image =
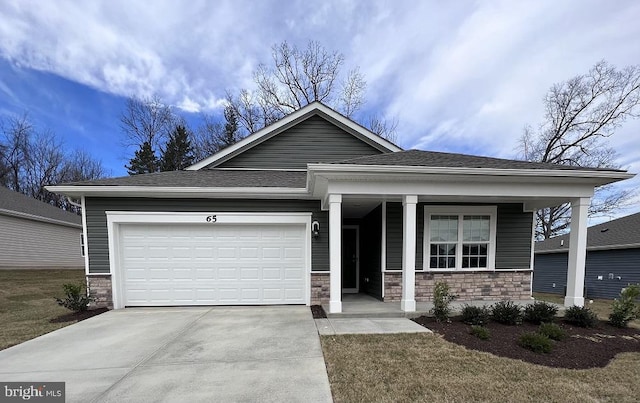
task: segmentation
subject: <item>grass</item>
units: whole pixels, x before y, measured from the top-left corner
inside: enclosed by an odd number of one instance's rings
[[[609,320],[609,315],[612,311],[612,306],[613,300],[603,299],[597,299],[591,300],[585,297],[585,305],[595,312],[600,320]],[[554,303],[563,304],[564,302],[564,297],[560,295],[547,293],[533,293],[533,297],[537,300],[541,300]],[[635,320],[630,322],[629,323],[628,327],[640,328],[640,320]]]
[[[60,323],[50,323],[49,320],[71,312],[58,305],[54,299],[55,296],[62,296],[62,284],[72,282],[84,282],[84,270],[15,270],[0,270],[0,333],[0,350],[23,342],[41,335],[66,326],[74,322]]]
[[[470,350],[446,341],[439,336],[431,334],[394,334],[390,335],[361,335],[323,336],[321,340],[333,395],[336,402],[415,402],[526,401],[587,402],[604,401],[635,402],[640,394],[640,353],[627,353],[618,355],[607,367],[584,370],[575,370],[550,368]]]

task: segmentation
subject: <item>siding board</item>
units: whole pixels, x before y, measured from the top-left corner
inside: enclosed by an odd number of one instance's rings
[[[320,210],[320,202],[316,201],[294,200],[249,200],[209,199],[159,199],[137,198],[86,198],[86,214],[88,230],[89,259],[90,273],[109,273],[109,262],[108,239],[105,211],[138,211],[191,212],[195,211],[214,212],[312,212],[312,220],[317,220],[320,225],[320,237],[312,240],[312,270],[317,271],[329,270],[328,257],[328,212]]]
[[[533,217],[532,212],[522,212],[522,204],[497,204],[496,269],[530,269],[531,247],[531,240]],[[387,270],[402,270],[402,222],[403,208],[402,203],[395,203],[387,202]],[[416,257],[416,269],[421,270],[423,266],[424,214],[424,208],[428,203],[418,203],[417,210],[417,234]],[[439,203],[433,205],[447,205]],[[454,206],[463,204],[450,204]]]
[[[81,229],[9,216],[0,215],[0,267],[84,267],[84,259],[81,255],[81,245],[80,238],[82,233]]]
[[[594,251],[587,251],[585,270],[585,277],[586,297],[595,298],[612,299],[618,297],[621,290],[628,285],[640,283],[640,248],[625,249]],[[568,266],[568,253],[536,254],[535,259],[535,265],[533,281],[533,292],[539,292],[552,293],[564,295],[566,283]],[[609,274],[613,274],[613,279],[609,279]],[[598,280],[598,276],[602,276],[602,280]],[[551,286],[556,282],[556,288]]]
[[[364,156],[383,153],[380,150],[350,134],[321,117],[316,115],[233,157],[221,163],[215,163],[215,167],[224,168],[284,169],[305,169],[308,163],[333,162]]]

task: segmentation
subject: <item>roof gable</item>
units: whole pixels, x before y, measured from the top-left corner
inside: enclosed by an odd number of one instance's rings
[[[193,165],[186,169],[193,170],[220,167],[229,167],[279,169],[305,168],[307,162],[325,162],[376,154],[399,151],[399,147],[380,137],[319,102],[314,102],[253,134],[233,145]],[[276,154],[281,163],[270,161],[262,161],[255,157],[260,152]],[[282,141],[276,141],[276,136],[282,136]],[[329,147],[331,142],[337,142],[333,147]],[[285,161],[291,157],[296,161]],[[244,158],[239,156],[246,153]]]

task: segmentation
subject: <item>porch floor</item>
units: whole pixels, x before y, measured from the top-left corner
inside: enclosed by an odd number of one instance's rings
[[[361,318],[391,318],[402,317],[413,318],[425,315],[428,315],[433,306],[433,302],[416,302],[416,312],[405,312],[401,310],[400,302],[383,302],[367,294],[360,293],[356,294],[342,294],[342,313],[330,313],[328,304],[322,304],[328,318],[344,318],[348,317]],[[455,312],[459,312],[465,304],[476,306],[491,305],[497,301],[488,301],[476,300],[474,301],[452,301],[451,306]],[[527,305],[533,303],[533,299],[512,301],[520,305]]]

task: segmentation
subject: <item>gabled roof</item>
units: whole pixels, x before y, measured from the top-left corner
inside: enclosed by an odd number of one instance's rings
[[[631,248],[640,248],[640,212],[627,216],[623,217],[604,223],[589,227],[587,231],[587,250],[601,250]],[[566,252],[569,248],[569,234],[555,237],[536,243],[535,248],[535,253],[545,253]]]
[[[0,185],[0,215],[7,215],[34,220],[72,226],[81,228],[81,217],[76,214],[71,213],[33,198],[6,188]]]
[[[330,108],[320,102],[316,101],[288,115],[274,123],[248,136],[240,141],[197,163],[187,168],[187,170],[199,170],[213,165],[217,162],[227,160],[261,143],[312,116],[318,115],[322,117],[351,134],[372,145],[384,152],[394,152],[403,150],[400,147],[377,135],[360,125]]]
[[[303,171],[253,170],[216,169],[216,170],[182,171],[170,171],[111,178],[80,182],[69,183],[62,186],[98,186],[103,187],[124,186],[147,187],[219,187],[223,188],[236,187],[275,188],[305,188],[307,174]]]
[[[624,172],[620,170],[596,168],[587,168],[547,163],[532,162],[462,154],[439,152],[416,150],[407,150],[398,152],[356,158],[332,163],[334,164],[361,165],[404,166],[467,168],[513,169],[521,169],[591,171]]]

